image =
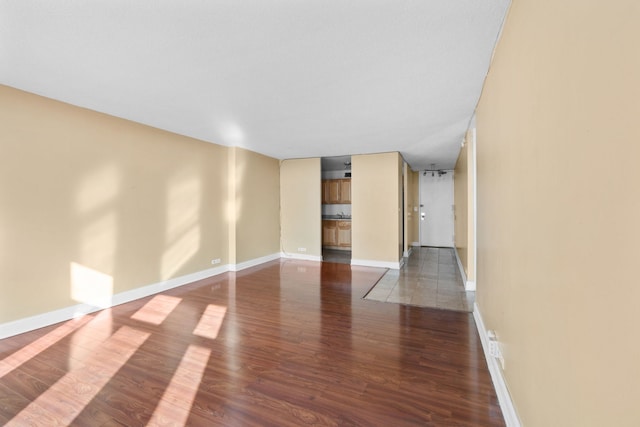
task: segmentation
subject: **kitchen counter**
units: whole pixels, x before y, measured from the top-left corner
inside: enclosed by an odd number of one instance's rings
[[[351,216],[330,215],[329,215],[323,215],[322,218],[324,220],[338,220],[351,221]]]

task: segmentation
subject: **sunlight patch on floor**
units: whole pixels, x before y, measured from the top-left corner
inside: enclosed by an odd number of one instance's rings
[[[186,425],[196,393],[198,389],[211,352],[210,349],[190,344],[181,360],[180,364],[174,374],[151,418],[146,426],[164,426],[169,425],[182,426]]]
[[[131,317],[132,319],[156,325],[160,325],[177,306],[182,300],[181,298],[158,294],[154,297],[135,313]]]
[[[23,425],[70,425],[73,421],[136,351],[143,344],[150,334],[136,330],[127,326],[123,326],[98,348],[94,351],[93,356],[87,363],[66,374],[45,392],[41,394],[11,420],[9,424],[18,426]]]
[[[226,307],[217,305],[209,304],[202,315],[200,320],[193,332],[193,334],[202,337],[212,339],[216,339],[224,319],[227,309]]]
[[[33,342],[20,349],[4,359],[0,361],[0,378],[4,376],[8,373],[49,348],[79,328],[83,326],[93,318],[90,316],[86,316],[63,323],[62,325]]]

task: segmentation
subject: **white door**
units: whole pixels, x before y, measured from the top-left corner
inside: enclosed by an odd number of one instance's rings
[[[420,176],[420,246],[447,247],[454,247],[454,217],[453,210],[454,198],[453,171],[449,170],[447,171],[423,172]]]

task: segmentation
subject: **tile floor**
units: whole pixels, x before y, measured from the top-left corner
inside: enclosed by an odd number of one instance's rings
[[[449,248],[414,247],[412,253],[400,270],[389,270],[364,298],[372,300],[397,303],[468,312],[472,312],[475,299],[475,292],[466,292],[461,277],[453,249]]]
[[[323,248],[322,253],[323,261],[328,262],[350,264],[351,260],[352,252],[350,251],[338,250],[330,249]]]

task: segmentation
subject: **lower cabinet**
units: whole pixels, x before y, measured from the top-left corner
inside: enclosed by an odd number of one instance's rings
[[[329,220],[322,220],[322,245],[343,248],[351,248],[351,221]]]
[[[322,241],[323,246],[338,246],[338,236],[337,221],[329,220],[323,220],[322,223],[323,226]]]
[[[351,247],[351,221],[337,221],[337,242],[338,246],[343,247]]]

